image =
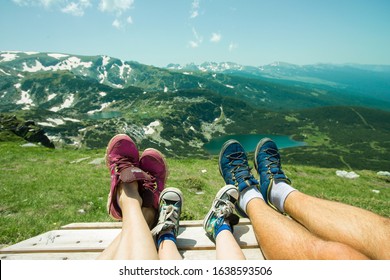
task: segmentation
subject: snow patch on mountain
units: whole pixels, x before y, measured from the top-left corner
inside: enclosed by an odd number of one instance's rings
[[[172,143],[161,137],[161,132],[162,132],[164,128],[162,123],[158,120],[151,122],[150,124],[144,127],[142,127],[143,130],[143,134],[148,137],[148,138],[153,140],[153,142],[154,142],[165,145],[167,147],[171,146],[173,144]]]
[[[102,67],[106,67],[108,64],[110,60],[110,57],[106,56],[102,56]]]
[[[125,79],[125,76],[123,75],[129,75],[132,70],[132,69],[129,65],[125,64],[122,60],[122,64],[121,66],[117,65],[118,68],[119,66],[119,73],[121,78],[124,79]]]
[[[106,108],[109,107],[112,102],[105,102],[107,103],[103,103],[102,102],[101,107],[100,109],[91,110],[86,113],[90,115],[91,115],[95,113],[100,112]]]
[[[63,120],[73,122],[81,122],[81,120],[71,118],[67,117],[64,117]]]
[[[58,95],[55,93],[51,94],[49,94],[48,97],[47,101],[49,101],[56,97]]]
[[[16,59],[18,57],[16,53],[3,53],[0,55],[1,59],[0,62],[7,62],[12,61]]]
[[[16,102],[16,104],[25,104],[25,106],[21,109],[26,110],[28,110],[32,107],[30,106],[35,106],[32,99],[31,98],[29,91],[23,91],[22,89],[21,94],[21,99]]]
[[[62,118],[47,118],[45,122],[38,122],[38,126],[39,125],[47,127],[56,127],[59,125],[63,125],[67,122],[77,122],[75,123],[81,122],[80,120],[66,117]]]
[[[64,60],[57,64],[52,66],[44,66],[39,60],[35,60],[35,65],[29,65],[25,62],[21,65],[23,65],[23,71],[29,72],[48,71],[69,70],[80,67],[89,68],[92,66],[92,62],[82,62],[80,58],[74,56]]]
[[[6,72],[2,69],[0,69],[0,72],[8,76],[10,76],[12,75]]]
[[[160,124],[160,123],[157,119],[157,121],[152,122],[147,126],[143,128],[144,130],[145,135],[151,135],[155,133],[156,132],[156,128],[161,125]]]
[[[61,59],[69,56],[70,55],[62,54],[52,53],[48,53],[47,55],[54,58],[59,59]]]
[[[68,98],[66,99],[65,100],[62,105],[53,107],[49,109],[50,111],[57,112],[60,110],[64,109],[65,108],[70,108],[72,105],[74,101],[74,94],[70,94]]]

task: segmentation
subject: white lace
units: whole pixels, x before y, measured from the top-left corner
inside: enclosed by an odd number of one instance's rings
[[[167,205],[169,206],[163,206],[161,209],[158,222],[156,226],[151,231],[153,236],[158,235],[160,232],[175,229],[176,227],[179,216],[178,213],[178,208],[172,205]]]
[[[224,218],[228,217],[232,214],[233,214],[235,207],[233,203],[227,200],[219,199],[216,198],[213,203],[213,205],[214,211],[217,217],[224,217]]]

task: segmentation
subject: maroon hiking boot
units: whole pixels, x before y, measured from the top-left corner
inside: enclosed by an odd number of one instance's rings
[[[106,164],[110,171],[111,175],[111,184],[110,191],[108,196],[107,209],[111,217],[117,220],[122,220],[122,212],[118,202],[118,196],[117,191],[121,181],[127,183],[138,181],[143,183],[146,180],[151,180],[151,177],[139,168],[139,152],[133,140],[128,136],[124,134],[118,134],[112,138],[108,144],[106,152]]]
[[[141,195],[143,199],[143,207],[152,207],[158,211],[160,193],[163,191],[168,175],[168,167],[164,157],[162,153],[155,149],[149,148],[144,151],[141,156],[139,166],[142,170],[149,174],[152,177],[149,179],[145,179],[143,186],[143,192]]]

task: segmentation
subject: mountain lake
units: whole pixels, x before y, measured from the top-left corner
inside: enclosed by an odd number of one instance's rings
[[[122,115],[123,114],[119,111],[99,111],[101,112],[96,112],[87,116],[89,117],[87,118],[96,120],[103,119],[107,119],[121,117]]]
[[[205,150],[211,154],[215,155],[219,153],[224,143],[230,139],[234,139],[240,142],[243,146],[246,152],[254,152],[258,143],[261,139],[266,137],[270,138],[275,142],[279,149],[289,148],[294,147],[305,146],[306,144],[305,142],[301,142],[293,140],[290,136],[284,135],[255,134],[243,134],[241,135],[230,135],[218,137],[211,140],[211,141],[204,145]]]

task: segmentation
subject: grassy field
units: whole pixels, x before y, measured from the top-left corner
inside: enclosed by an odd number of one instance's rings
[[[91,161],[104,158],[104,150],[84,150],[50,149],[39,147],[21,147],[25,142],[13,142],[0,142],[0,244],[9,245],[50,230],[57,229],[64,225],[75,222],[95,222],[112,221],[106,211],[106,201],[110,183],[109,173],[103,161],[91,165]],[[364,208],[385,216],[390,216],[390,180],[379,176],[374,171],[354,170],[361,176],[354,180],[337,177],[335,173],[336,169],[328,169],[316,167],[284,165],[284,169],[293,182],[293,186],[302,191],[322,198],[336,200]],[[176,187],[182,190],[184,195],[184,207],[181,219],[202,219],[208,210],[218,189],[224,185],[222,178],[219,174],[217,158],[203,159],[187,159],[167,158],[170,174],[167,184],[168,187]]]

